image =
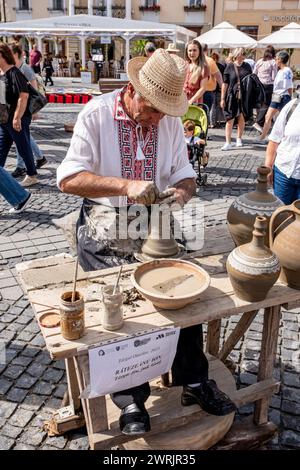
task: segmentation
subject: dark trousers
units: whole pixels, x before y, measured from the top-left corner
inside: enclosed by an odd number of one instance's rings
[[[208,362],[203,351],[203,342],[202,325],[196,325],[188,328],[181,329],[176,353],[172,367],[172,382],[175,386],[199,383],[208,378]],[[88,203],[84,201],[79,220],[77,224],[77,234],[80,230],[80,234],[77,238],[78,244],[77,254],[78,253],[79,264],[86,270],[95,270],[124,264],[124,259],[110,254],[105,247],[101,247],[101,242],[95,247],[95,239],[89,239],[88,231],[80,229],[87,224],[88,211],[86,211]],[[143,384],[120,392],[113,393],[111,397],[116,406],[123,408],[133,403],[141,406],[148,398],[150,394],[150,387],[148,382]],[[92,257],[90,253],[97,253],[97,256]],[[127,262],[135,262],[132,256],[132,260],[127,259]]]
[[[30,176],[36,175],[37,173],[34,161],[34,157],[32,151],[30,143],[30,132],[29,128],[31,120],[31,117],[22,117],[21,121],[22,129],[19,133],[13,127],[12,122],[12,118],[5,124],[0,124],[0,166],[4,168],[9,151],[14,141],[18,151],[20,155],[24,161],[26,167],[27,173]]]
[[[257,115],[256,122],[257,123],[262,127],[264,126],[265,118],[266,113],[271,102],[271,98],[273,91],[273,85],[263,85],[265,90],[265,96],[266,98],[265,103],[262,103],[261,107],[260,107]]]
[[[45,80],[45,84],[46,86],[49,80],[51,86],[55,85],[54,84],[52,78],[52,72],[48,73],[46,72]]]

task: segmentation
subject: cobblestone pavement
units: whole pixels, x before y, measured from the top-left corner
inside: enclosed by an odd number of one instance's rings
[[[84,430],[69,433],[65,436],[50,438],[42,429],[42,422],[51,416],[53,410],[59,407],[66,387],[64,363],[51,361],[27,298],[23,293],[16,276],[15,265],[19,262],[70,251],[69,245],[61,231],[54,226],[52,219],[63,216],[80,207],[80,199],[60,193],[55,185],[55,169],[64,156],[69,145],[70,135],[64,132],[64,123],[75,120],[80,106],[48,105],[38,120],[32,124],[33,134],[49,163],[39,171],[40,184],[32,189],[33,194],[32,203],[26,212],[12,216],[7,213],[9,206],[0,198],[0,344],[6,345],[6,364],[0,364],[0,392],[1,396],[0,413],[0,449],[88,449],[88,441]],[[208,143],[211,157],[207,168],[208,186],[200,189],[198,196],[205,204],[205,227],[225,224],[227,209],[233,199],[241,193],[251,190],[254,186],[257,166],[263,162],[264,152],[251,146],[251,141],[256,137],[249,127],[244,138],[245,147],[223,153],[219,150],[224,141],[224,130],[214,130]],[[281,380],[281,390],[271,400],[270,417],[279,427],[279,435],[270,443],[271,448],[300,448],[300,422],[299,335],[300,309],[291,311],[283,311],[276,361],[275,376]],[[236,346],[230,357],[238,363],[237,378],[238,387],[256,382],[262,327],[262,315],[258,315],[247,333]],[[222,322],[222,339],[226,337],[238,321],[238,317],[232,317]],[[239,409],[239,415],[249,415],[254,406],[246,406]],[[10,170],[14,168],[14,154],[12,151],[7,166]]]

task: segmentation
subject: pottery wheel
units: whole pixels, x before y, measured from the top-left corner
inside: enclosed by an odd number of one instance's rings
[[[152,257],[149,255],[142,253],[144,252],[139,251],[134,253],[134,257],[140,262],[151,261],[159,259],[159,257]],[[180,258],[186,253],[186,249],[185,249],[184,245],[178,243],[178,251],[175,255],[169,256],[168,257],[164,255],[164,257],[162,254],[161,258],[179,259]]]

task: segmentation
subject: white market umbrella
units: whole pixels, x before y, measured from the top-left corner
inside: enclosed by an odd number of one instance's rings
[[[196,40],[203,44],[207,44],[209,49],[214,49],[233,48],[240,47],[249,48],[253,48],[256,46],[257,42],[249,36],[236,28],[228,22],[222,22],[210,30],[203,34],[197,37]]]
[[[279,30],[260,40],[257,45],[259,47],[265,47],[271,45],[276,48],[300,48],[300,25],[294,22],[293,22],[283,27]]]

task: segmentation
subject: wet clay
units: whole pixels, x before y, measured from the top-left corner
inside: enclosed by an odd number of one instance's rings
[[[142,274],[139,280],[141,287],[155,294],[159,293],[174,297],[187,295],[195,292],[200,287],[201,283],[198,277],[191,273],[187,273],[185,269],[181,269],[177,267],[160,267],[146,272]]]

